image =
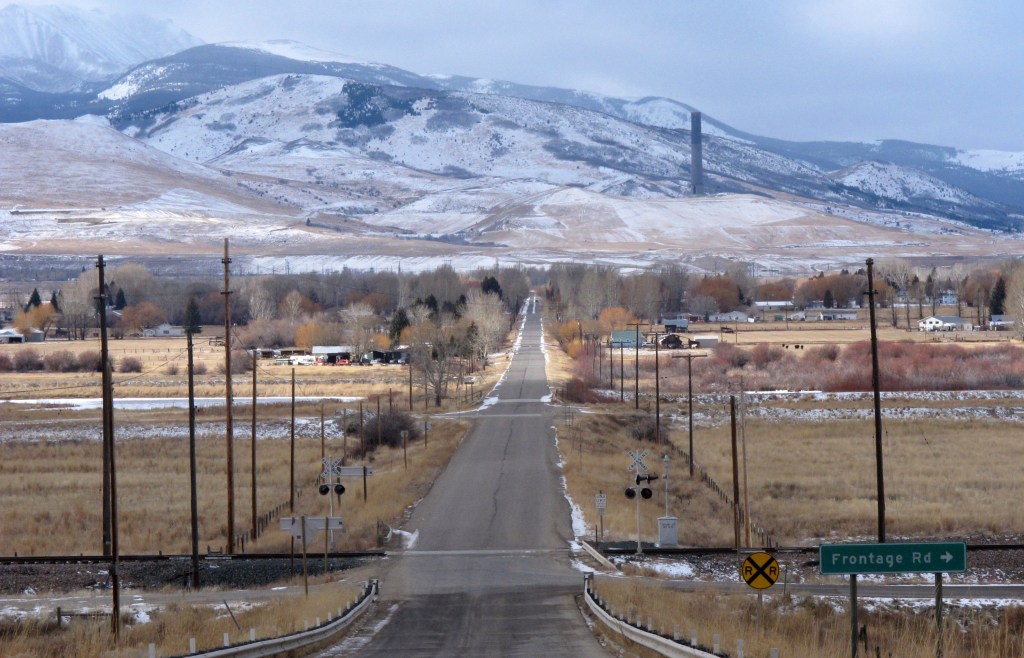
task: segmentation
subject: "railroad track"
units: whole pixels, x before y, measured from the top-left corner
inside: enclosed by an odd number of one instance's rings
[[[0,556],[0,565],[67,564],[108,564],[111,560],[110,556],[92,555],[48,555],[44,556]],[[300,558],[302,554],[280,553],[254,553],[236,554],[209,553],[198,556],[201,561],[255,561]],[[150,562],[173,561],[191,561],[191,554],[142,554],[140,555],[119,555],[119,562]],[[327,554],[328,559],[384,557],[387,553],[383,550],[364,551],[332,552]],[[307,557],[323,559],[323,552],[307,552]]]

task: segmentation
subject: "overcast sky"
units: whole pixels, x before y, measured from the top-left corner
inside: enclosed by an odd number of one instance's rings
[[[172,0],[149,4],[131,0],[69,0],[65,3],[114,11],[145,11],[165,17],[207,42],[246,40],[293,39],[315,47],[423,73],[449,73],[579,89],[626,96],[662,95],[688,104],[736,128],[761,135],[798,140],[871,140],[891,138],[958,147],[1024,151],[1024,2],[1017,0],[432,0]]]

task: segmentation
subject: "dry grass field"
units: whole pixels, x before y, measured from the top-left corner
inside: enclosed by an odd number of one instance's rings
[[[693,593],[666,590],[655,581],[596,576],[595,591],[618,618],[652,620],[654,630],[662,629],[670,636],[677,626],[682,639],[689,640],[696,630],[698,643],[710,649],[715,635],[719,635],[722,650],[734,655],[738,639],[743,639],[745,656],[768,656],[771,648],[778,648],[780,656],[806,657],[819,656],[845,656],[850,654],[850,629],[848,616],[828,602],[768,595],[761,613],[755,596],[725,595],[709,590]],[[935,651],[938,641],[933,610],[901,609],[862,610],[859,621],[870,630],[865,646],[860,647],[864,655],[898,656],[902,658],[932,658],[937,655],[1002,658],[1024,655],[1024,617],[1018,608],[958,610],[956,621],[946,621],[941,641],[945,654]]]
[[[0,403],[0,427],[5,437],[0,473],[0,495],[8,504],[0,519],[0,554],[96,553],[100,551],[101,447],[99,410]],[[187,411],[182,409],[115,410],[121,549],[125,553],[184,552],[188,550],[189,502]],[[352,401],[300,402],[296,407],[295,514],[326,515],[327,499],[317,494],[314,481],[321,471],[321,413],[326,417],[324,436],[327,456],[349,455],[349,464],[358,463],[359,437],[342,435],[341,420],[358,418],[361,397],[367,419],[379,408],[409,411],[409,367],[393,365],[353,366],[290,366],[261,361],[257,368],[258,397],[290,397],[293,370],[296,396],[346,398]],[[424,416],[430,426],[426,447],[422,439],[411,442],[406,452],[384,448],[371,452],[366,462],[376,471],[368,481],[368,501],[362,501],[362,483],[350,482],[340,504],[347,528],[336,537],[338,550],[375,547],[379,523],[398,525],[406,508],[424,494],[466,430],[465,423]],[[223,407],[201,408],[197,416],[197,460],[201,548],[221,549],[226,545],[227,519],[226,448]],[[141,397],[187,398],[185,339],[111,340],[111,354],[116,360],[128,356],[142,360],[143,372],[114,374],[114,399]],[[257,516],[279,509],[289,515],[290,403],[257,406]],[[234,443],[235,533],[240,534],[251,528],[251,372],[234,375]],[[99,398],[98,373],[5,373],[0,380],[0,399]],[[500,364],[475,373],[472,388],[459,382],[439,409],[414,380],[412,404],[416,417],[475,405],[504,371]],[[224,398],[225,377],[218,373],[224,348],[197,344],[196,362],[207,364],[206,374],[197,376],[196,397]],[[42,355],[61,350],[98,351],[98,341],[57,342],[0,346],[5,354],[31,347]],[[249,551],[277,551],[288,548],[288,535],[273,528],[245,547]],[[376,437],[364,438],[371,446]]]
[[[948,391],[941,394],[896,394],[883,398],[883,448],[887,540],[1018,540],[1024,532],[1024,510],[1014,502],[1024,497],[1024,480],[1018,475],[1024,452],[1021,436],[1021,401],[1014,391],[976,395],[968,391]],[[745,396],[745,408],[740,404],[738,455],[741,498],[748,501],[752,525],[767,528],[775,542],[787,546],[878,539],[874,431],[871,395],[810,395],[765,394]],[[593,500],[598,490],[608,494],[603,524],[605,542],[633,542],[637,535],[636,502],[623,496],[624,487],[633,485],[627,449],[646,449],[651,474],[664,474],[661,456],[669,453],[668,513],[679,518],[679,543],[688,546],[733,546],[733,509],[698,478],[690,479],[684,451],[688,443],[685,361],[666,367],[671,356],[663,354],[660,410],[664,445],[638,441],[631,432],[655,415],[653,368],[641,366],[639,410],[633,399],[633,359],[627,352],[624,359],[626,401],[566,406],[559,418],[558,435],[570,497],[581,507],[590,537],[601,524]],[[655,628],[671,634],[677,624],[684,638],[700,628],[699,642],[709,648],[716,633],[722,638],[722,651],[736,651],[736,639],[744,639],[746,655],[766,656],[772,647],[785,656],[836,656],[849,654],[849,617],[836,602],[768,595],[763,622],[759,622],[756,597],[704,591],[689,594],[660,587],[658,578],[597,577],[597,589],[621,617],[651,619]],[[952,607],[941,640],[948,656],[1024,656],[1024,620],[1018,607]],[[861,622],[870,628],[870,652],[911,658],[937,655],[934,609],[890,602],[861,610]],[[694,409],[694,451],[696,461],[731,498],[733,473],[729,396],[696,394]],[[806,330],[770,332],[742,329],[736,334],[722,334],[744,348],[765,342],[845,345],[867,339],[867,331]],[[657,517],[665,513],[665,481],[656,480],[651,500],[641,500],[641,536],[646,543],[657,541]],[[549,376],[556,382],[568,382],[575,367],[571,359],[555,347],[549,349]],[[935,335],[898,331],[890,339],[931,341]],[[756,533],[741,532],[743,546],[761,546]],[[1006,341],[1008,334],[979,332],[969,337]],[[800,577],[818,579],[812,568]],[[613,388],[618,389],[618,354]]]
[[[152,612],[148,622],[124,625],[118,648],[112,649],[109,620],[74,620],[59,628],[53,619],[29,619],[14,628],[0,632],[0,646],[5,656],[31,656],[39,658],[135,658],[147,654],[147,648],[150,643],[157,645],[157,655],[187,655],[189,647],[189,638],[195,638],[197,650],[213,650],[222,646],[225,632],[233,644],[249,641],[251,628],[258,639],[266,639],[304,630],[314,625],[317,619],[324,623],[358,598],[362,590],[360,583],[348,580],[311,585],[309,597],[302,596],[302,587],[294,589],[287,595],[269,599],[257,605],[237,606],[232,611],[233,619],[220,604],[201,605],[173,604],[161,610]]]

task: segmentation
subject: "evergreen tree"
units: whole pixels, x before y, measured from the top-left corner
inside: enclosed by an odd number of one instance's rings
[[[825,290],[823,301],[823,306],[829,309],[833,308],[835,303],[833,294],[830,288]]]
[[[199,306],[194,296],[190,296],[186,306],[183,325],[187,333],[196,334],[201,333],[200,314]]]
[[[393,314],[389,329],[389,337],[393,344],[399,342],[402,331],[410,325],[408,314],[404,308],[400,308]]]
[[[496,294],[500,300],[502,298],[502,290],[500,284],[496,278],[492,276],[488,276],[483,279],[481,283],[481,289],[486,294]]]
[[[119,288],[115,297],[114,306],[115,310],[123,310],[127,305],[126,297],[122,288]]]
[[[37,307],[41,305],[41,298],[39,293],[38,288],[34,288],[27,305],[24,309],[26,312],[33,308]]]
[[[997,280],[993,288],[990,299],[990,315],[1001,315],[1005,314],[1006,286],[1004,279],[1000,276]]]
[[[51,296],[50,303],[55,313],[60,313],[61,311],[58,302],[58,296],[57,291],[53,290]]]

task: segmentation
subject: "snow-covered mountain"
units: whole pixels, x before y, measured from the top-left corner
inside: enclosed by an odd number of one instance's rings
[[[107,14],[96,10],[89,11],[68,7],[11,4],[0,10],[0,78],[35,91],[57,92],[74,90],[89,82],[105,80],[120,74],[137,64],[200,44],[199,40],[169,22],[142,15]]]
[[[520,214],[539,207],[563,208],[566,197],[596,205],[593,194],[658,205],[689,196],[690,106],[665,98],[621,99],[583,92],[453,76],[425,76],[382,64],[315,50],[291,41],[200,45],[140,64],[114,80],[73,93],[43,93],[0,79],[0,122],[72,118],[90,114],[155,151],[233,178],[233,191],[249,202],[269,203],[283,213],[317,225],[401,235],[487,242],[490,234],[508,236],[507,227],[530,225]],[[915,225],[926,231],[957,231],[941,221],[929,228],[929,217],[952,219],[987,228],[1018,229],[1024,222],[1024,155],[961,152],[955,149],[891,141],[872,144],[787,142],[748,134],[704,116],[705,189],[710,193],[751,193],[829,210],[829,222],[840,216],[905,227],[908,215],[925,217]],[[190,205],[186,194],[150,195],[147,207]],[[587,191],[585,196],[561,195],[556,205],[538,201],[569,187]],[[545,215],[538,225],[563,224]]]

